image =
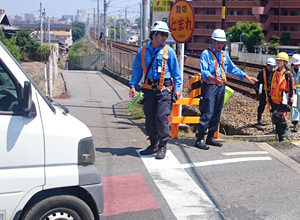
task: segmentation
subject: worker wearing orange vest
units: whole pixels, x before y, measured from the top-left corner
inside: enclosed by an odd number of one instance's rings
[[[259,94],[259,105],[257,111],[257,119],[258,125],[262,125],[262,114],[264,111],[265,107],[267,103],[266,97],[266,93],[269,94],[271,82],[274,71],[274,67],[276,66],[276,62],[274,58],[268,58],[266,65],[267,65],[264,69],[260,70],[257,77],[258,80],[259,81],[255,83],[254,88],[256,92],[256,94]],[[269,101],[270,99],[269,95],[268,96],[268,102],[269,112],[270,110],[270,105]]]
[[[182,84],[181,75],[176,55],[172,48],[164,45],[169,34],[168,24],[162,21],[158,21],[153,23],[150,34],[150,38],[152,41],[147,45],[140,48],[137,54],[133,65],[131,81],[129,83],[131,88],[130,89],[129,95],[131,99],[135,98],[136,88],[144,73],[145,76],[145,82],[143,86],[143,91],[145,95],[143,102],[144,106],[143,108],[146,119],[145,126],[151,145],[144,150],[140,151],[140,155],[148,155],[156,153],[156,159],[164,159],[166,152],[167,143],[170,134],[170,130],[168,117],[171,113],[172,105],[172,98],[179,99],[180,97],[180,88]]]
[[[299,129],[299,120],[300,102],[300,60],[300,55],[298,54],[294,54],[291,59],[292,63],[290,69],[290,71],[293,75],[294,80],[294,84],[295,94],[297,98],[294,100],[295,104],[291,110],[292,122],[293,126],[294,124],[293,132],[297,132]]]
[[[276,57],[276,64],[278,68],[274,74],[272,78],[270,90],[270,94],[272,102],[272,120],[276,127],[276,132],[279,138],[279,142],[284,141],[284,137],[288,134],[288,128],[287,123],[285,117],[287,113],[291,109],[293,102],[294,87],[293,86],[293,77],[291,73],[287,70],[286,65],[289,60],[288,54],[284,52],[280,52]]]
[[[198,128],[197,140],[195,144],[196,147],[205,150],[209,149],[209,145],[222,147],[222,143],[215,141],[213,137],[218,128],[219,123],[224,101],[226,76],[226,71],[238,77],[242,80],[245,78],[254,84],[258,79],[250,77],[238,68],[234,64],[226,52],[222,51],[226,41],[226,35],[224,31],[220,29],[217,29],[213,31],[211,38],[212,40],[212,46],[206,50],[203,51],[200,58],[200,63],[201,75],[203,82],[201,86],[201,94],[199,106],[200,110],[200,118]],[[208,133],[206,141],[204,141],[204,136]]]

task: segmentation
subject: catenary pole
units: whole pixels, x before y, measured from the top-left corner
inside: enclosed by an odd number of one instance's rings
[[[107,26],[106,15],[107,5],[106,0],[104,0],[104,50],[106,50],[107,46]]]
[[[42,35],[43,31],[43,18],[42,13],[43,15],[42,10],[42,2],[40,2],[40,31],[41,43],[43,43],[43,33]]]
[[[142,34],[142,4],[140,4],[140,44],[141,46],[143,41]]]
[[[143,0],[143,39],[145,40],[147,39],[148,31],[148,23],[147,25],[148,19],[148,4],[147,0]]]

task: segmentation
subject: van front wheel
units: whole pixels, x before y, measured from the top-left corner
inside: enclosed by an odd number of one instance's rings
[[[39,202],[30,209],[25,215],[24,220],[58,220],[56,219],[63,220],[95,220],[92,212],[88,205],[80,199],[76,197],[68,195],[60,195],[58,196],[53,196],[45,199]]]

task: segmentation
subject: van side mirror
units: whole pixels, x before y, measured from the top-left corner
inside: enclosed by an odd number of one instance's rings
[[[24,84],[24,91],[23,95],[24,93],[23,102],[23,110],[27,112],[31,109],[32,103],[32,94],[31,85],[29,81],[25,81]]]
[[[37,114],[36,110],[35,105],[32,100],[32,94],[31,83],[29,81],[25,81],[24,83],[23,98],[23,103],[22,108],[23,106],[24,117],[31,118],[35,117]]]

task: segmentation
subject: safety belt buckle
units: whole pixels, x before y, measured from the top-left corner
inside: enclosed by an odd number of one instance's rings
[[[157,81],[153,80],[155,81],[152,81],[152,89],[155,93],[158,89]]]
[[[164,87],[159,91],[163,92],[161,91],[170,91],[168,92],[172,91],[167,87]]]

